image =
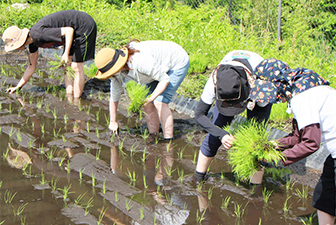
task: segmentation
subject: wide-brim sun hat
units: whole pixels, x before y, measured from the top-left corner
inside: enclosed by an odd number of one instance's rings
[[[102,80],[108,79],[109,78],[118,72],[126,63],[128,59],[128,49],[124,47],[125,48],[118,49],[104,48],[100,50],[97,54],[95,58],[95,63],[97,67],[97,72],[95,76],[95,78]]]
[[[233,116],[237,115],[241,113],[245,110],[248,103],[247,100],[250,92],[250,88],[244,68],[240,67],[233,66],[227,65],[220,65],[217,69],[215,76],[216,76],[215,87],[216,105],[220,113],[226,116]]]
[[[11,26],[5,30],[2,36],[2,38],[5,43],[5,51],[7,52],[15,50],[23,46],[26,41],[28,37],[29,31],[27,28],[21,29],[16,26]]]

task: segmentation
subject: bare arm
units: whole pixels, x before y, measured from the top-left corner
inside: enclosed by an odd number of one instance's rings
[[[29,57],[30,61],[30,63],[24,73],[22,78],[20,80],[16,87],[12,87],[7,89],[7,93],[8,91],[10,95],[18,89],[22,87],[26,84],[33,74],[36,68],[38,56],[38,51],[37,51],[33,53],[30,53]]]
[[[146,105],[154,101],[166,88],[169,83],[168,81],[160,81],[157,85],[152,94],[150,95],[145,104]]]
[[[73,39],[74,29],[71,27],[62,27],[61,30],[61,35],[64,36],[65,36],[65,45],[64,54],[62,56],[62,62],[63,60],[66,64],[67,63],[69,62],[69,58],[70,50],[72,45]]]
[[[110,101],[110,120],[109,129],[113,131],[114,132],[118,133],[118,128],[119,128],[117,120],[117,115],[118,101],[112,102],[114,101]]]

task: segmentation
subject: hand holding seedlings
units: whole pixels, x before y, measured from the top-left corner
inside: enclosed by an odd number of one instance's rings
[[[224,136],[223,137],[221,141],[223,145],[225,148],[226,149],[228,150],[229,149],[232,147],[233,142],[235,139],[232,135],[228,134]]]

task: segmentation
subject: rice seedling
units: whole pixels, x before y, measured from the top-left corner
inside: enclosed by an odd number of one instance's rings
[[[143,220],[144,218],[144,212],[143,214],[144,208],[142,208],[144,207],[140,208],[140,220]]]
[[[93,171],[92,174],[92,187],[95,187],[95,177]]]
[[[231,196],[227,196],[223,199],[222,200],[221,209],[226,210],[227,210],[229,202],[230,202]]]
[[[143,133],[142,132],[141,136],[145,142],[147,140],[150,134],[149,133],[147,129],[145,129]]]
[[[81,194],[74,200],[75,204],[75,205],[80,206],[82,205],[80,203],[83,198],[86,194],[88,192],[84,192],[86,193]]]
[[[265,204],[268,204],[268,201],[273,192],[273,190],[267,190],[265,186],[262,191],[263,199],[263,200]]]
[[[29,203],[24,203],[20,205],[17,209],[16,211],[14,208],[14,214],[18,216],[20,216],[23,212],[25,208],[28,204]]]
[[[96,129],[96,136],[98,139],[100,135],[99,134],[99,130],[97,126]]]
[[[135,153],[135,151],[138,146],[138,145],[135,146],[136,143],[135,143],[131,146],[130,151],[130,156],[133,157]]]
[[[12,193],[10,190],[6,189],[4,195],[4,202],[7,204],[13,203],[12,202],[14,198],[17,193],[18,192]]]
[[[161,157],[158,157],[155,161],[155,168],[157,172],[161,164]]]
[[[44,136],[45,130],[45,124],[40,124],[42,136]]]
[[[205,214],[207,209],[206,209],[202,212],[201,213],[199,209],[197,209],[196,214],[196,220],[197,224],[202,224],[202,223],[205,219]]]
[[[14,133],[14,128],[12,124],[11,129],[11,131],[10,129],[8,136],[9,134],[9,136],[11,139]]]
[[[63,119],[64,117],[64,122],[66,125],[68,121],[68,117],[66,113],[65,112]]]
[[[45,103],[45,110],[48,114],[51,110],[50,107],[51,103]]]
[[[308,186],[304,187],[306,186],[302,185],[302,192],[300,189],[296,188],[296,193],[299,198],[305,201],[307,199],[308,195]]]
[[[286,180],[286,186],[285,184],[286,188],[286,191],[287,193],[292,190],[294,185],[295,185],[296,181],[295,180],[292,184],[291,181],[292,180]]]
[[[128,199],[125,199],[126,209],[128,211],[135,205],[130,203],[132,202],[132,196],[131,199],[127,200]]]
[[[238,204],[239,203],[234,202],[234,214],[235,214],[238,219],[239,217],[239,219],[243,217],[245,210],[246,207],[248,203],[245,205],[245,208],[242,208],[242,205]]]
[[[60,179],[61,178],[57,177],[54,179],[55,178],[51,179],[50,183],[51,189],[54,193],[57,189],[57,183]]]
[[[48,182],[45,178],[45,173],[44,175],[43,170],[41,170],[41,177],[40,184],[43,185],[47,184]]]
[[[7,151],[3,153],[3,157],[5,160],[8,156],[9,152],[10,149],[8,145],[6,150]]]
[[[100,111],[97,111],[96,114],[96,121],[99,122],[100,118]]]
[[[63,135],[61,135],[63,143],[67,143],[65,142],[67,141],[65,136]]]
[[[70,190],[72,185],[70,182],[70,184],[66,186],[65,185],[63,189],[59,188],[56,189],[62,191],[63,195],[63,201],[67,201],[68,199],[69,194],[74,193],[76,192],[70,192]]]
[[[52,109],[52,114],[54,118],[54,120],[57,120],[57,110],[55,108],[53,111]]]
[[[313,218],[316,217],[316,213],[314,213],[310,215],[309,216],[304,218],[300,217],[300,221],[305,225],[311,225],[315,224],[313,222]]]
[[[98,99],[101,100],[103,99],[103,97],[101,93],[102,92],[98,92]]]
[[[164,166],[164,169],[168,177],[171,177],[173,172],[177,169],[172,169],[172,167],[170,166]]]
[[[118,202],[119,201],[118,192],[119,191],[115,191],[115,201]]]
[[[148,157],[148,155],[146,153],[146,148],[145,148],[142,155],[141,160],[143,164],[144,164],[146,160]]]
[[[53,130],[54,137],[57,138],[58,138],[60,134],[61,129],[60,127],[58,131],[56,131],[55,127]]]
[[[105,195],[106,191],[106,178],[103,183],[103,187],[102,191]]]
[[[99,148],[96,152],[96,160],[99,160],[100,159],[101,149]]]
[[[173,205],[173,200],[172,195],[169,195],[165,190],[165,194],[166,200],[170,205]]]
[[[89,207],[90,208],[94,206],[92,203],[93,203],[93,197],[91,197],[85,205],[85,215],[87,215],[89,211]]]
[[[179,178],[178,179],[180,183],[183,183],[184,179],[184,171],[182,168],[181,171],[178,167],[177,170]]]
[[[242,181],[246,181],[250,179],[253,174],[260,168],[260,161],[271,162],[269,163],[275,162],[277,163],[284,158],[283,154],[275,149],[275,145],[270,140],[270,131],[267,130],[267,125],[265,124],[259,123],[254,120],[250,120],[236,125],[233,132],[236,139],[231,149],[227,151],[228,153],[229,163],[232,167],[234,172]]]
[[[194,137],[194,132],[190,132],[186,134],[187,140],[191,143],[192,143],[193,135]]]
[[[137,113],[141,110],[140,109],[146,101],[147,96],[149,91],[149,88],[145,88],[147,87],[142,85],[134,81],[128,81],[126,85],[126,89],[128,96],[130,99],[130,103],[127,109],[129,111],[131,111]]]
[[[211,200],[213,192],[214,186],[212,186],[208,189],[207,193],[208,191],[208,199]]]
[[[145,190],[150,186],[148,185],[147,185],[146,181],[146,177],[147,176],[143,175],[143,185]]]
[[[196,164],[197,160],[197,153],[199,152],[195,151],[194,154],[192,162],[194,164]]]
[[[19,129],[18,132],[17,131],[16,136],[19,142],[22,142],[22,137]]]
[[[79,179],[82,180],[83,173],[85,169],[84,167],[84,169],[80,169],[79,172]]]
[[[48,150],[50,151],[44,152],[43,152],[45,156],[46,156],[49,161],[52,161],[54,157],[54,153],[52,149]]]
[[[104,206],[100,212],[98,219],[97,224],[100,225],[103,218],[108,208],[104,209]]]
[[[288,213],[290,209],[292,204],[288,205],[288,200],[292,197],[290,196],[288,197],[287,197],[284,203],[283,208],[284,213],[287,214]]]
[[[132,174],[128,168],[127,169],[127,173],[126,174],[129,179],[131,184],[134,185],[137,180],[137,176],[135,172],[135,171],[132,172]]]
[[[25,163],[22,169],[23,172],[21,173],[25,176],[29,176],[29,177],[32,175],[31,170],[31,164],[27,163]],[[29,167],[29,169],[27,172],[27,168]]]
[[[179,151],[177,151],[177,154],[180,159],[184,158],[183,157],[183,154],[187,146],[186,144],[184,147],[179,149]]]

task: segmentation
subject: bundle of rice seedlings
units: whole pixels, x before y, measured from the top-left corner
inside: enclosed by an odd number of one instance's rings
[[[150,89],[145,87],[147,86],[143,86],[134,81],[128,81],[126,85],[126,90],[128,95],[130,99],[130,103],[127,109],[128,110],[137,113],[139,112],[141,107],[143,106],[146,101],[147,95]]]
[[[279,163],[284,157],[282,153],[275,149],[275,144],[271,142],[270,137],[270,133],[267,129],[267,124],[259,123],[254,120],[250,120],[242,123],[236,126],[233,132],[236,139],[233,144],[232,148],[228,152],[229,163],[232,167],[234,173],[238,176],[240,180],[245,181],[249,180],[254,173],[260,168],[260,162],[262,161],[272,163]]]

